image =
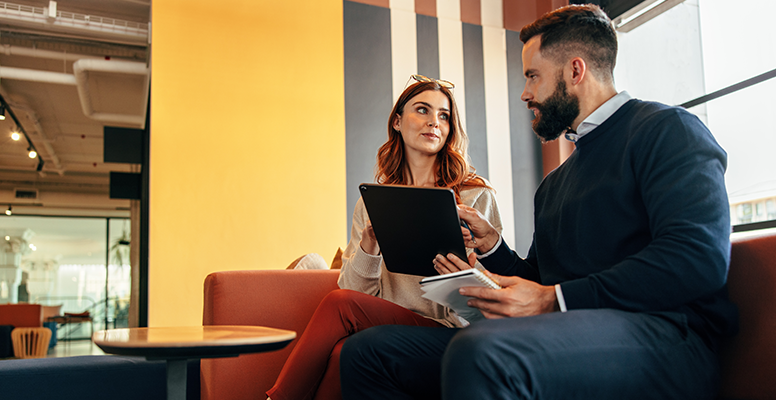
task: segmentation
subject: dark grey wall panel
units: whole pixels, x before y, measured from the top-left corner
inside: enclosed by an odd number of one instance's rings
[[[387,119],[392,107],[390,13],[390,9],[346,1],[343,1],[344,33],[344,53],[345,95],[347,196],[348,218],[347,224],[349,238],[353,209],[359,197],[358,183],[374,181],[374,169],[377,151],[387,137]]]
[[[484,87],[484,66],[482,26],[462,23],[463,48],[466,107],[466,132],[470,139],[469,152],[473,166],[476,168],[478,174],[486,178],[489,176],[488,165],[487,140],[486,109]]]
[[[418,74],[437,79],[445,79],[445,77],[440,77],[439,72],[440,68],[439,63],[438,18],[418,14],[416,15],[417,47]]]
[[[521,256],[525,257],[530,246],[534,229],[533,225],[534,219],[533,195],[542,178],[541,153],[541,144],[531,128],[531,123],[533,116],[520,97],[525,85],[525,80],[522,69],[522,61],[521,57],[522,47],[518,32],[506,30],[507,62],[511,143],[514,218],[515,232],[515,249]]]

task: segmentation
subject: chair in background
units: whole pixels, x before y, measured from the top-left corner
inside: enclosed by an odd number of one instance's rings
[[[0,358],[5,358],[13,355],[13,344],[11,334],[14,328],[29,327],[42,327],[42,308],[40,304],[0,304]]]
[[[53,348],[57,343],[57,331],[58,325],[55,321],[51,321],[50,318],[60,316],[63,303],[58,305],[42,305],[42,314],[43,326],[51,330],[52,332],[51,339],[49,343],[49,348]]]
[[[17,328],[13,330],[11,334],[14,348],[14,354],[16,358],[42,358],[46,356],[48,350],[52,332],[49,328],[37,327],[35,328]]]

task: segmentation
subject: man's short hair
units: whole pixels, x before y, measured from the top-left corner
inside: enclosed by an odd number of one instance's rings
[[[581,56],[589,66],[592,72],[600,79],[607,81],[613,79],[613,72],[615,65],[618,46],[616,33],[610,19],[598,6],[591,4],[584,5],[571,5],[557,9],[544,15],[537,20],[521,29],[520,39],[523,43],[540,34],[540,50],[542,55],[558,63],[562,63],[577,55]]]

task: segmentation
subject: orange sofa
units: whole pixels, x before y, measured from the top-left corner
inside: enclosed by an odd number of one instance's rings
[[[295,330],[298,338],[305,329],[309,320],[322,298],[331,291],[338,288],[337,282],[339,270],[284,270],[223,271],[211,274],[205,279],[203,325],[256,325]],[[297,341],[295,340],[284,349],[272,352],[240,356],[236,358],[202,359],[200,366],[201,400],[265,399],[265,393],[274,383],[284,363]]]
[[[18,304],[0,304],[0,325],[12,325],[17,328],[22,327],[41,327],[43,320],[43,310],[41,304],[34,304],[20,303]]]
[[[729,282],[731,299],[740,307],[740,333],[726,344],[721,353],[723,378],[720,399],[776,399],[776,379],[772,379],[776,366],[776,312],[771,308],[776,302],[776,234],[738,240],[733,243]],[[256,270],[252,271],[229,271],[214,273],[206,277],[203,325],[260,325],[294,330],[301,335],[319,302],[328,292],[337,288],[338,270]],[[223,359],[204,359],[201,363],[201,377],[202,399],[263,399],[264,394],[273,384],[296,341],[283,350]],[[338,368],[337,363],[331,363],[329,368]]]

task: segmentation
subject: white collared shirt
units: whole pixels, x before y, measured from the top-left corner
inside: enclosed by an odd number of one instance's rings
[[[566,133],[565,136],[567,140],[575,142],[585,135],[593,130],[604,122],[614,114],[618,109],[632,98],[627,91],[622,91],[610,99],[600,106],[584,120],[580,124],[577,128],[576,133]]]

